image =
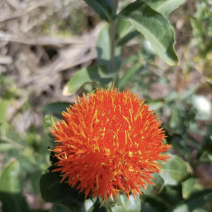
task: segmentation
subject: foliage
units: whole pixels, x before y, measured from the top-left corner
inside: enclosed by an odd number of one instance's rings
[[[186,1],[182,0],[137,0],[132,3],[128,1],[126,5],[117,14],[118,0],[84,0],[106,23],[100,31],[96,46],[97,54],[97,65],[79,69],[64,87],[65,95],[71,95],[81,91],[91,91],[95,88],[108,88],[114,83],[121,91],[129,87],[135,94],[140,92],[152,111],[153,108],[163,122],[163,127],[167,136],[165,141],[173,146],[170,153],[171,159],[162,165],[160,174],[153,174],[155,185],[147,185],[146,189],[142,191],[143,195],[134,197],[130,194],[129,198],[120,193],[113,201],[104,202],[101,198],[89,196],[85,199],[84,194],[78,192],[76,188],[69,187],[65,182],[60,183],[62,179],[59,172],[52,172],[56,162],[52,152],[49,157],[48,145],[52,149],[54,145],[53,139],[49,134],[49,128],[52,124],[52,120],[57,121],[61,114],[71,104],[67,102],[57,102],[45,106],[42,110],[46,115],[43,120],[43,133],[39,134],[32,125],[26,137],[19,134],[7,123],[6,113],[10,104],[24,92],[13,87],[11,82],[1,75],[2,97],[0,104],[0,124],[1,128],[0,147],[0,153],[4,152],[4,161],[5,165],[1,172],[0,183],[0,196],[3,212],[20,211],[26,212],[30,211],[23,193],[24,184],[28,182],[31,191],[37,194],[40,192],[43,199],[54,204],[49,212],[99,212],[103,211],[110,212],[126,211],[153,212],[174,212],[178,211],[193,212],[204,212],[212,210],[212,187],[204,183],[197,171],[201,165],[208,165],[212,163],[212,126],[211,111],[200,107],[203,101],[196,93],[202,85],[198,84],[183,92],[176,92],[167,76],[175,69],[163,69],[153,63],[158,57],[171,66],[178,66],[179,60],[174,50],[175,40],[174,30],[168,19],[169,14]],[[211,9],[207,9],[212,5],[210,0],[199,0],[196,6],[197,10],[191,18],[191,25],[193,29],[193,39],[189,44],[189,48],[193,47],[197,48],[198,54],[191,63],[201,72],[205,71],[208,85],[212,88],[211,61],[211,52],[212,44],[211,40],[212,30]],[[143,48],[123,61],[122,53],[128,43],[137,37]],[[151,86],[156,83],[160,83],[167,87],[168,92],[165,96],[155,99],[151,98]],[[209,101],[209,108],[212,107]],[[37,188],[40,183],[40,190]]]
[[[27,204],[24,197],[22,193],[22,187],[28,185],[28,190],[35,194],[39,194],[39,179],[42,173],[42,171],[48,167],[50,163],[49,160],[49,154],[47,148],[50,144],[48,140],[46,135],[38,135],[33,125],[30,126],[29,130],[26,135],[22,135],[15,130],[14,127],[7,122],[6,116],[9,105],[13,104],[20,96],[24,91],[15,88],[13,81],[9,80],[3,76],[1,76],[1,81],[3,86],[2,93],[3,98],[0,104],[1,115],[0,120],[1,124],[0,133],[0,153],[4,153],[4,164],[6,164],[1,173],[0,184],[0,199],[2,203],[3,211],[29,211]],[[27,102],[24,107],[29,107]],[[47,142],[42,143],[43,140]]]

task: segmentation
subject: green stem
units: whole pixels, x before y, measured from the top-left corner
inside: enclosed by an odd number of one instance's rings
[[[115,21],[113,20],[111,21],[110,32],[110,51],[111,59],[110,57],[111,68],[111,72],[115,72]]]
[[[118,1],[120,0],[113,0],[112,17],[110,24],[110,50],[111,56],[110,60],[111,70],[112,73],[116,72],[115,61],[115,43],[116,27],[116,23],[115,18],[118,6]],[[117,80],[115,80],[115,86],[117,86]]]

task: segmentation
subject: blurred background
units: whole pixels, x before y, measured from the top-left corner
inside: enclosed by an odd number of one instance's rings
[[[100,30],[105,24],[93,10],[82,1],[76,0],[0,0],[0,125],[1,129],[0,142],[0,173],[9,162],[15,158],[19,161],[23,169],[22,176],[24,180],[23,192],[31,211],[48,211],[52,204],[43,202],[40,196],[39,181],[41,174],[50,164],[48,146],[52,146],[47,131],[43,130],[43,119],[45,114],[50,113],[60,116],[61,111],[65,109],[68,104],[73,102],[75,97],[91,91],[98,86],[94,83],[87,83],[74,94],[70,96],[66,88],[67,83],[77,70],[97,63],[96,44]],[[160,60],[150,45],[142,36],[138,36],[125,45],[122,52],[121,77],[135,64],[139,64],[139,70],[127,77],[122,89],[128,89],[137,94],[146,101],[162,121],[167,134],[167,142],[173,145],[172,152],[190,163],[191,173],[197,177],[200,186],[212,190],[212,57],[212,0],[188,0],[168,17],[170,22],[174,26],[176,35],[176,43],[175,48],[181,64],[177,67],[170,67]],[[128,4],[131,0],[121,0],[120,8]]]

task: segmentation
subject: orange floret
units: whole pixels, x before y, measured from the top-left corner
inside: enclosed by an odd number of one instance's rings
[[[57,164],[58,168],[53,171],[60,171],[63,175],[62,182],[66,179],[72,187],[76,187],[87,196],[89,193],[95,196],[100,196],[106,200],[108,196],[112,198],[122,191],[129,196],[129,193],[141,195],[140,187],[145,188],[147,183],[153,184],[150,180],[154,178],[150,175],[155,172],[160,172],[160,167],[157,160],[167,161],[168,156],[160,153],[166,152],[171,146],[163,144],[162,140],[165,136],[160,122],[153,113],[153,111],[149,111],[147,105],[129,91],[121,92],[115,89],[108,90],[103,89],[87,96],[84,95],[79,101],[62,113],[64,120],[59,121],[50,131],[54,136],[57,143],[54,151],[59,161]]]

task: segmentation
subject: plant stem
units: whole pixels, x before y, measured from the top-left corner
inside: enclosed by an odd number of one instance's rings
[[[111,72],[115,72],[115,21],[113,20],[111,21],[110,32],[110,58],[111,56],[110,61],[111,66],[110,69],[111,67]]]
[[[113,0],[112,16],[110,28],[110,50],[111,56],[110,60],[111,70],[112,73],[116,72],[115,63],[115,43],[116,27],[116,23],[115,18],[118,6],[118,1],[120,0]]]

